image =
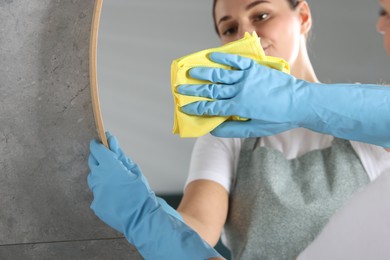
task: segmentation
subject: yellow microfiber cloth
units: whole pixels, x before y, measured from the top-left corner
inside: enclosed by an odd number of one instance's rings
[[[183,57],[173,61],[171,67],[171,85],[174,98],[174,120],[173,133],[178,134],[182,137],[198,137],[208,133],[226,120],[247,120],[236,116],[227,117],[219,116],[200,116],[188,115],[180,111],[180,107],[193,102],[205,100],[212,101],[211,99],[200,97],[195,97],[182,95],[176,92],[177,85],[186,84],[209,84],[209,82],[190,78],[188,71],[194,67],[214,67],[226,69],[232,69],[231,67],[213,62],[207,56],[212,52],[220,52],[240,55],[254,60],[258,63],[290,74],[290,68],[288,63],[282,59],[265,55],[260,43],[260,39],[254,31],[253,34],[245,33],[245,36],[241,39],[222,46],[201,51]]]

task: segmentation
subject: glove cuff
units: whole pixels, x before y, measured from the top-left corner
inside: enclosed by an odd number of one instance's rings
[[[171,259],[175,260],[190,259],[199,259],[222,258],[218,252],[201,238],[197,233],[183,222],[165,211],[162,207],[158,207],[156,210],[146,216],[139,222],[137,226],[134,226],[124,234],[128,241],[134,245],[145,259]]]
[[[181,216],[179,212],[174,209],[163,199],[159,197],[156,197],[159,203],[163,210],[172,216],[183,222],[184,222],[184,220],[182,216]]]

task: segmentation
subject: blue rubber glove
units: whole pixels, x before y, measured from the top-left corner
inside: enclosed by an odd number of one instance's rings
[[[145,259],[208,259],[214,257],[222,258],[214,249],[201,239],[199,235],[184,223],[179,213],[172,208],[162,200],[156,197],[154,193],[150,188],[138,165],[133,162],[124,154],[115,137],[107,134],[110,150],[95,140],[91,140],[89,161],[90,173],[88,177],[88,184],[95,197],[90,207],[101,220],[124,235],[130,243],[134,245]],[[159,202],[163,202],[163,207]]]
[[[329,134],[340,138],[359,141],[378,145],[390,148],[390,87],[375,85],[347,84],[325,84],[313,83],[297,79],[290,75],[258,64],[254,60],[237,55],[222,53],[210,53],[210,59],[217,63],[224,64],[235,68],[235,70],[226,70],[218,68],[210,68],[198,67],[190,70],[191,77],[202,80],[210,81],[210,84],[200,85],[182,85],[176,90],[183,95],[198,96],[216,99],[212,101],[200,101],[182,107],[182,111],[188,114],[199,115],[238,116],[251,119],[247,121],[229,121],[222,124],[212,131],[213,135],[221,137],[256,137],[272,135],[298,127],[304,127],[320,133]]]

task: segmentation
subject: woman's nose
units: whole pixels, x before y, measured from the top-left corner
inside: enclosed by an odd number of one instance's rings
[[[385,18],[383,16],[379,16],[376,27],[377,31],[381,34],[384,34],[384,28]]]
[[[256,31],[256,29],[253,25],[248,23],[249,24],[244,24],[240,27],[238,35],[240,39],[241,38],[242,38],[247,31],[249,33],[252,34],[252,32]]]

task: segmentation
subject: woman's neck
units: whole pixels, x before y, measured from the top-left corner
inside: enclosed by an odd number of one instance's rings
[[[299,51],[297,58],[297,59],[294,64],[291,64],[291,73],[294,77],[311,82],[319,82],[309,57],[308,54],[306,47],[306,43],[304,41],[301,45],[300,53]]]

